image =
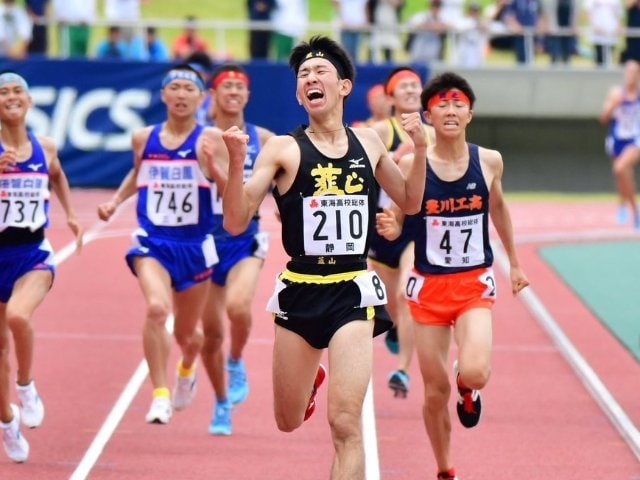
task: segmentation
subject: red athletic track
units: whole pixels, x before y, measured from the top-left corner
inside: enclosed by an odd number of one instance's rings
[[[122,259],[135,223],[132,203],[102,232],[115,234],[89,243],[80,255],[74,255],[60,266],[53,290],[35,316],[36,344],[34,376],[48,411],[42,428],[24,432],[32,447],[28,463],[17,466],[0,454],[0,479],[67,479],[71,476],[142,359],[140,333],[144,308],[138,286]],[[491,480],[593,479],[640,480],[640,464],[520,298],[513,298],[501,270],[497,268],[500,298],[495,309],[495,345],[492,380],[484,392],[483,420],[476,430],[464,430],[453,415],[453,456],[461,480]],[[255,325],[246,353],[251,391],[248,401],[235,410],[232,437],[211,437],[206,433],[212,404],[211,388],[201,368],[198,398],[188,410],[176,413],[169,426],[148,425],[143,422],[152,391],[147,379],[89,475],[90,479],[227,479],[234,480],[327,479],[333,452],[326,422],[326,388],[320,389],[317,413],[298,431],[288,434],[278,432],[272,417],[271,374],[272,323],[263,310],[276,273],[285,261],[279,241],[280,236],[269,199],[263,209],[264,227],[272,232],[272,247],[262,276],[260,292],[254,303]],[[520,258],[532,283],[532,289],[636,425],[640,425],[638,394],[640,366],[611,336],[553,272],[538,257],[536,236],[548,233],[627,235],[627,229],[613,225],[614,204],[531,204],[517,201],[511,207],[518,238],[529,240],[520,246]],[[412,390],[408,399],[394,399],[386,387],[387,373],[395,367],[395,359],[386,350],[381,339],[375,341],[374,395],[381,479],[435,479],[435,467],[421,417],[421,392],[417,365],[411,366]],[[73,201],[87,229],[97,224],[95,206],[111,196],[111,191],[74,191]],[[56,202],[49,237],[58,251],[72,239]],[[175,346],[171,369],[178,357]]]

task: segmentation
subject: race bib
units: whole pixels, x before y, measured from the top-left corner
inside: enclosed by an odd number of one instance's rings
[[[306,255],[361,255],[365,253],[366,240],[368,232],[368,214],[369,210],[368,199],[367,195],[350,195],[348,196],[316,196],[303,198],[304,247]]]
[[[428,216],[426,221],[427,237],[426,253],[429,263],[443,267],[469,267],[483,264],[485,260],[483,226],[483,214],[452,218],[448,217]]]
[[[385,285],[379,277],[374,271],[367,271],[366,273],[359,275],[353,280],[358,286],[361,296],[361,301],[359,306],[362,308],[372,306],[383,305],[387,303],[387,297]]]
[[[15,173],[0,178],[0,231],[8,227],[27,228],[34,231],[46,224],[46,201],[49,197],[48,180],[47,175],[39,175]]]
[[[176,226],[194,225],[198,223],[199,215],[199,205],[198,186],[201,174],[197,161],[143,161],[139,173],[139,183],[147,184],[146,212],[149,219],[154,225],[171,227]]]

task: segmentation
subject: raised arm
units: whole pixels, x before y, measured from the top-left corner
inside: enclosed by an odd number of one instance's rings
[[[404,213],[411,214],[417,213],[420,209],[423,194],[426,175],[426,158],[427,140],[421,117],[417,112],[402,115],[402,127],[410,136],[414,145],[414,160],[404,176],[396,164],[390,158],[386,152],[380,157],[376,170],[376,178],[382,188]]]
[[[246,230],[250,220],[258,210],[261,203],[268,191],[279,168],[277,161],[279,150],[282,145],[281,137],[273,137],[264,144],[257,158],[251,177],[243,185],[244,169],[244,163],[247,151],[248,135],[235,126],[223,132],[223,139],[228,151],[229,157],[228,179],[223,196],[223,223],[225,230],[234,235],[239,234]]]
[[[227,149],[222,137],[222,131],[217,128],[209,127],[204,130],[199,140],[197,148],[198,152],[197,155],[202,169],[208,179],[215,181],[219,192],[224,192],[227,180],[227,173],[229,162],[229,157]]]

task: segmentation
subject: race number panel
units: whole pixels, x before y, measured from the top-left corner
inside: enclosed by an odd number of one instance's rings
[[[48,182],[48,177],[44,175],[23,174],[18,173],[5,176],[0,181],[0,231],[8,227],[27,228],[34,231],[46,224],[46,201],[49,197]]]
[[[303,198],[304,246],[306,255],[361,255],[365,253],[366,240],[368,231],[368,200],[366,195],[351,195],[342,197],[336,196],[317,196]]]
[[[426,220],[427,238],[427,258],[430,264],[445,267],[469,267],[483,264],[485,259],[483,229],[483,214],[452,218],[450,217],[428,216]]]

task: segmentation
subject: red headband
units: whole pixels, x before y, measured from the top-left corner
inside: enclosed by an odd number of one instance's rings
[[[215,90],[223,81],[227,80],[242,81],[248,88],[249,84],[249,78],[244,73],[236,71],[224,71],[218,75],[213,79],[212,86]]]
[[[421,86],[421,80],[419,76],[415,72],[408,70],[401,70],[393,75],[389,80],[386,85],[386,92],[390,97],[393,93],[398,83],[403,80],[408,79],[417,81]]]
[[[450,89],[450,90],[441,92],[434,95],[428,100],[427,105],[427,109],[429,112],[434,105],[443,101],[447,102],[450,101],[457,101],[465,103],[470,109],[471,103],[469,99],[462,91]]]

